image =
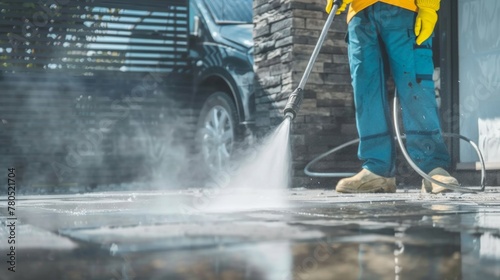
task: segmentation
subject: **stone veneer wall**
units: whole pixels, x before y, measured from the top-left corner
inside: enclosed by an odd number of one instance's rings
[[[256,81],[260,89],[256,99],[256,124],[261,135],[266,133],[282,121],[282,111],[289,95],[297,86],[302,76],[327,17],[324,8],[326,0],[254,0],[254,28]],[[318,179],[305,176],[303,169],[308,162],[318,155],[332,148],[357,137],[355,121],[345,36],[347,26],[344,14],[335,18],[328,37],[318,57],[305,89],[304,103],[292,126],[292,149],[294,173],[292,187],[332,187],[337,179]],[[334,172],[345,172],[358,171],[360,164],[356,158],[357,147],[353,146],[320,162],[314,170]]]

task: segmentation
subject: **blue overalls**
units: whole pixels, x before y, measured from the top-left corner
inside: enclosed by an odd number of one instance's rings
[[[395,145],[392,125],[388,102],[382,52],[384,46],[388,56],[389,65],[396,85],[402,110],[402,117],[406,136],[406,144],[409,155],[422,170],[427,173],[437,167],[448,168],[450,157],[442,137],[432,77],[434,67],[432,57],[432,37],[419,46],[415,43],[414,26],[416,13],[402,8],[379,2],[355,14],[348,25],[348,49],[356,113],[356,121],[360,140],[358,156],[364,162],[363,167],[380,176],[393,177],[395,172]]]

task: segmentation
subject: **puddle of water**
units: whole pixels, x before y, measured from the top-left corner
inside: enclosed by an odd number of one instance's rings
[[[348,238],[338,238],[334,236],[306,241],[274,241],[226,246],[222,244],[207,249],[202,247],[198,249],[137,252],[129,252],[124,254],[106,255],[88,251],[76,255],[62,256],[53,255],[51,260],[38,259],[32,263],[27,256],[18,264],[23,267],[22,277],[15,279],[33,279],[28,276],[43,275],[52,275],[57,270],[59,279],[77,279],[70,276],[79,275],[80,279],[136,279],[140,274],[140,279],[268,279],[272,280],[307,279],[444,279],[498,279],[500,272],[499,266],[500,256],[495,248],[500,248],[500,238],[490,235],[476,236],[465,233],[451,232],[437,228],[396,228],[375,232],[351,232]]]
[[[251,243],[256,245],[268,242],[274,242],[278,240],[308,240],[320,238],[325,235],[320,231],[299,226],[291,226],[283,222],[243,222],[239,221],[229,222],[218,221],[213,223],[201,222],[190,224],[180,224],[174,223],[162,225],[150,225],[122,227],[105,227],[82,229],[76,229],[60,230],[59,233],[76,240],[97,244],[104,249],[109,247],[113,255],[134,252],[147,252],[153,250],[173,250],[196,249],[207,247],[231,246]]]
[[[472,230],[478,226],[492,228],[498,225],[498,213],[480,213],[452,215],[445,213],[445,215],[429,215],[434,222],[410,223],[381,223],[352,220],[348,225],[339,221],[331,223],[318,220],[287,223],[231,222],[225,223],[182,225],[175,224],[162,226],[106,229],[72,231],[72,238],[81,239],[78,234],[87,235],[87,241],[95,242],[103,248],[113,249],[112,257],[101,264],[108,270],[116,269],[116,258],[127,258],[129,267],[135,273],[139,273],[147,279],[333,279],[363,279],[498,279],[500,275],[500,236],[493,231],[480,232]],[[448,227],[447,219],[453,219],[456,227]],[[116,242],[107,247],[102,238]],[[430,207],[437,211],[450,210],[445,207]],[[154,239],[150,234],[157,235]]]

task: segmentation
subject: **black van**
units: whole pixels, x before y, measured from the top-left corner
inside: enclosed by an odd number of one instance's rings
[[[0,27],[5,31],[0,36],[0,143],[0,167],[19,166],[19,176],[34,184],[83,182],[94,184],[131,181],[160,174],[168,178],[186,170],[180,164],[205,166],[212,170],[219,170],[227,164],[236,145],[250,134],[254,118],[254,87],[252,25],[252,0],[124,0],[60,1],[49,4],[34,0],[23,1],[7,0],[0,14]],[[202,157],[187,161],[193,147]]]

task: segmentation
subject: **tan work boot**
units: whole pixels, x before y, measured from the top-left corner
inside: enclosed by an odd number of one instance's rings
[[[364,169],[352,177],[342,179],[338,183],[336,187],[336,191],[340,193],[392,193],[396,192],[396,184],[394,176],[389,178],[376,175],[368,170]]]
[[[447,171],[439,167],[432,170],[428,175],[433,179],[451,186],[460,187],[458,180],[451,176]],[[430,181],[423,179],[422,184],[421,193],[433,193],[435,194],[445,192],[452,192],[452,190],[430,182]]]

